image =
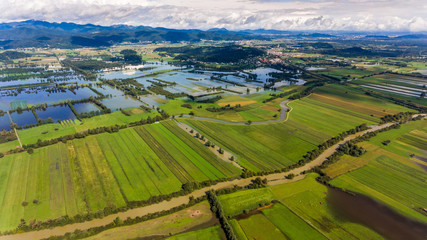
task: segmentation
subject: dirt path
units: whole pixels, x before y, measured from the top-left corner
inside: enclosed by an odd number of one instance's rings
[[[285,100],[280,103],[281,110],[279,119],[261,121],[253,122],[251,122],[251,125],[262,124],[286,121],[288,120],[289,114],[285,114],[287,113],[289,109],[292,111],[292,108],[290,108],[285,104],[287,104],[289,100]],[[232,122],[218,119],[202,117],[187,115],[183,115],[179,117],[181,117],[194,119],[199,120],[204,120],[211,121],[228,124],[233,125],[250,125],[246,122]]]
[[[17,131],[16,128],[13,129],[14,131],[20,146],[22,149],[22,144]],[[7,111],[11,124],[12,122],[13,124],[13,120],[12,119],[9,111]]]
[[[203,188],[185,196],[174,198],[169,201],[165,201],[148,206],[137,208],[107,216],[101,219],[95,219],[87,222],[70,224],[69,225],[36,231],[23,233],[7,236],[0,237],[0,240],[9,240],[40,239],[49,237],[55,235],[63,235],[68,232],[73,232],[78,229],[83,230],[95,227],[106,225],[112,222],[115,218],[119,217],[122,219],[139,217],[147,214],[170,209],[177,206],[188,203],[190,195],[196,198],[203,196],[205,192],[211,189],[215,189],[230,188],[236,185],[239,186],[245,186],[251,183],[251,181],[257,177],[251,177],[253,178],[242,179],[238,179],[226,182],[222,182],[210,187]],[[388,123],[383,125],[373,125],[370,129],[348,136],[343,140],[332,146],[326,150],[314,160],[301,167],[282,173],[277,173],[264,176],[261,178],[267,178],[269,185],[276,185],[296,181],[301,179],[305,176],[299,174],[303,171],[309,170],[314,167],[322,164],[326,159],[328,157],[333,154],[340,145],[361,135],[387,127],[394,123]],[[284,177],[291,173],[296,175],[295,179],[289,180]]]

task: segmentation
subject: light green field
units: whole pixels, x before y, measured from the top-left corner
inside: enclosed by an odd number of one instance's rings
[[[215,218],[210,210],[210,205],[205,201],[191,207],[166,216],[146,221],[132,225],[110,229],[93,236],[85,239],[90,240],[113,239],[128,239],[147,238],[155,236],[169,236],[169,234],[179,234],[202,224],[216,224],[212,220]],[[177,236],[181,240],[184,235],[192,236],[194,232],[186,233]],[[207,231],[203,233],[208,233],[211,231]],[[215,231],[210,232],[214,233]]]
[[[198,230],[180,234],[178,235],[167,238],[165,239],[172,240],[199,240],[203,239],[216,240],[226,239],[221,229],[219,225],[215,226]]]
[[[245,219],[239,220],[238,223],[243,230],[247,238],[247,239],[268,240],[272,239],[279,240],[283,239],[284,240],[288,239],[279,229],[262,214],[257,214]]]
[[[275,204],[273,207],[265,209],[262,211],[264,215],[290,239],[296,239],[294,240],[301,239],[301,240],[308,239],[318,239],[316,240],[324,239],[328,239],[299,217],[292,212],[285,206],[281,204]]]
[[[268,104],[262,104],[262,98],[257,98],[243,97],[235,95],[229,95],[214,103],[199,103],[192,101],[181,99],[170,100],[167,104],[162,105],[159,107],[171,115],[190,114],[188,113],[193,112],[195,116],[218,119],[233,122],[247,122],[248,120],[255,121],[262,121],[276,119],[273,117],[275,114],[279,115],[279,112],[275,109],[263,108],[263,106],[271,106]],[[242,107],[238,110],[226,110],[218,112],[211,112],[206,110],[206,108],[221,107],[229,103],[231,107],[241,103]],[[183,104],[190,104],[193,109],[182,107]],[[262,96],[268,97],[268,93],[262,93]],[[201,109],[197,107],[202,106]]]
[[[335,136],[342,132],[353,128],[364,123],[373,124],[379,120],[364,113],[358,112],[338,106],[320,102],[309,98],[303,98],[305,99],[293,101],[289,104],[293,109],[287,122],[257,125],[243,126],[230,125],[205,121],[186,119],[179,120],[188,123],[217,144],[229,150],[240,157],[236,160],[243,166],[254,171],[278,169],[296,162],[308,151],[313,149],[331,136]]]
[[[35,150],[32,155],[24,153],[10,155],[0,159],[1,172],[0,185],[0,230],[9,230],[17,227],[21,218],[28,220],[33,219],[44,220],[57,218],[66,215],[72,216],[100,210],[107,206],[124,206],[125,202],[121,194],[120,190],[106,161],[91,161],[87,155],[98,153],[99,149],[86,145],[82,145],[82,141],[74,141],[67,144],[59,144]],[[20,204],[24,201],[29,202],[27,207]],[[32,203],[36,199],[39,203]]]
[[[345,130],[348,130],[357,126],[363,123],[372,124],[376,122],[369,119],[368,116],[355,113],[350,110],[329,106],[326,104],[323,106],[316,101],[309,98],[304,98],[304,99],[293,101],[288,104],[294,109],[290,114],[290,119],[311,127],[317,130],[330,135],[335,136]]]
[[[247,210],[248,212],[266,204],[271,202],[273,199],[273,195],[270,189],[266,188],[261,188],[259,189],[252,189],[219,196],[219,199],[223,208],[224,212],[226,216],[230,216],[232,217],[243,213],[243,210]]]
[[[91,118],[83,119],[81,122],[75,119],[76,124],[61,124],[57,123],[51,124],[47,124],[27,129],[17,130],[23,145],[36,143],[39,139],[44,140],[48,140],[71,134],[96,128],[109,126],[120,125],[126,124],[132,122],[139,121],[148,117],[148,116],[153,117],[159,114],[155,111],[150,112],[152,113],[147,113],[141,110],[140,113],[127,116],[119,111],[114,112],[110,114],[99,115]]]
[[[8,151],[14,149],[19,146],[19,144],[18,140],[13,140],[15,141],[11,141],[3,143],[0,144],[0,153],[3,153]]]
[[[240,170],[229,163],[220,159],[208,149],[182,130],[171,121],[167,121],[162,124],[147,125],[135,128],[122,129],[119,133],[94,135],[84,138],[35,149],[33,154],[23,153],[9,155],[0,159],[0,231],[9,230],[16,228],[22,218],[28,221],[32,219],[42,220],[53,219],[66,215],[71,216],[99,211],[107,207],[118,207],[125,206],[127,201],[136,201],[145,200],[150,197],[179,191],[183,183],[190,181],[200,181],[240,175]],[[28,202],[28,206],[21,206],[22,201]],[[37,204],[32,203],[34,199],[39,200]],[[157,148],[152,148],[150,144],[155,144]]]
[[[295,214],[306,222],[310,222],[316,229],[332,239],[383,239],[382,237],[372,230],[359,224],[349,222],[336,215],[331,209],[326,199],[328,191],[327,187],[319,183],[315,179],[318,174],[309,174],[305,179],[292,183],[273,186],[270,188],[275,196],[275,199],[279,200]]]
[[[326,169],[325,172],[340,176],[331,181],[333,185],[354,191],[362,193],[385,203],[400,213],[423,222],[427,222],[427,220],[421,209],[427,204],[427,173],[421,167],[427,168],[427,164],[419,159],[410,157],[410,154],[415,154],[417,157],[426,158],[427,154],[424,149],[427,149],[427,128],[424,120],[420,120],[402,125],[400,129],[394,129],[377,135],[361,145],[368,149],[366,156],[363,156],[364,165],[356,167],[347,166],[349,169],[338,169],[339,161]],[[386,140],[392,141],[386,146],[381,143]],[[357,157],[352,161],[360,161]],[[347,174],[348,170],[353,170]],[[350,160],[345,159],[346,163]],[[344,175],[336,174],[338,172]]]
[[[353,69],[350,67],[331,67],[333,68],[329,68],[325,71],[320,71],[317,73],[322,74],[328,75],[330,76],[339,78],[344,77],[348,77],[348,76],[352,78],[355,77],[360,77],[372,74],[373,72],[386,70],[383,68],[378,67],[362,68]]]
[[[242,240],[248,240],[245,233],[242,228],[239,224],[237,220],[235,219],[230,219],[228,221],[232,228],[235,235],[236,235],[237,239]]]
[[[265,125],[258,125],[242,126],[230,125],[205,121],[182,119],[181,121],[188,123],[217,144],[239,156],[237,160],[242,166],[253,171],[270,170],[281,168],[290,165],[298,160],[308,151],[313,149],[330,136],[318,131],[313,128],[300,124],[294,121],[289,121],[285,123],[277,123]]]

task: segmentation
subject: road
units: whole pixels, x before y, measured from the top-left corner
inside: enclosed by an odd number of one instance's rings
[[[285,113],[290,109],[289,113],[293,109],[286,106],[287,101],[289,100],[285,100],[280,103],[281,110],[279,119],[261,121],[253,122],[251,122],[251,125],[261,124],[272,123],[276,122],[287,121],[289,116]],[[222,120],[211,118],[200,117],[196,116],[186,115],[182,115],[182,117],[187,118],[189,118],[199,120],[205,120],[217,122],[226,124],[235,125],[249,125],[248,122],[233,122]]]
[[[222,182],[212,186],[197,190],[190,194],[148,206],[137,208],[107,216],[101,219],[93,219],[93,220],[81,223],[76,223],[50,229],[46,229],[38,231],[29,232],[6,236],[1,236],[0,240],[13,240],[38,239],[47,238],[54,235],[63,235],[68,232],[73,232],[78,229],[84,230],[109,224],[118,217],[122,219],[133,218],[164,210],[168,210],[177,206],[188,203],[190,195],[196,198],[203,196],[205,192],[211,189],[215,189],[230,188],[236,185],[239,186],[245,186],[251,183],[251,181],[257,177],[251,177],[253,178],[231,180],[233,181]],[[262,177],[267,179],[270,185],[282,184],[301,179],[304,177],[300,173],[311,169],[316,166],[320,166],[325,160],[335,152],[338,147],[346,142],[351,140],[366,133],[378,130],[392,125],[394,123],[388,123],[383,125],[372,125],[370,129],[348,136],[341,141],[327,149],[315,159],[305,165],[287,172],[267,175]],[[289,180],[284,177],[291,173],[297,175],[294,179]]]

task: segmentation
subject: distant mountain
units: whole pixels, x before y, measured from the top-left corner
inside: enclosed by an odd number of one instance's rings
[[[0,23],[0,47],[6,49],[24,47],[90,47],[96,47],[109,46],[113,44],[125,42],[138,42],[142,41],[157,42],[167,41],[172,43],[184,41],[195,42],[203,40],[227,40],[266,39],[261,36],[255,36],[239,32],[235,32],[224,29],[212,29],[205,31],[194,29],[181,30],[162,28],[155,28],[144,26],[129,26],[125,25],[103,26],[90,24],[60,23],[53,23],[42,21],[29,20],[21,22]]]
[[[198,42],[202,40],[225,41],[234,41],[254,39],[263,40],[286,37],[300,39],[318,40],[327,39],[339,39],[348,36],[365,35],[364,40],[392,40],[418,41],[421,39],[427,39],[427,34],[423,33],[413,34],[405,33],[397,37],[390,37],[379,35],[367,35],[360,33],[333,31],[335,32],[326,33],[295,31],[286,31],[270,29],[262,29],[234,31],[230,31],[224,28],[213,28],[206,31],[195,29],[180,29],[156,28],[145,26],[135,26],[123,25],[103,26],[91,24],[80,24],[64,22],[59,23],[33,20],[18,22],[0,23],[0,48],[9,49],[27,47],[58,47],[62,48],[85,47],[102,47],[125,42],[130,42],[134,43],[143,42],[163,42],[165,41],[174,43],[183,41],[192,42]],[[324,46],[324,48],[330,48],[330,46]],[[314,46],[320,48],[323,46]]]
[[[410,34],[408,35],[404,35],[396,37],[394,38],[397,39],[427,39],[427,34]]]
[[[390,38],[389,36],[381,35],[367,35],[363,38],[365,39],[369,39],[373,40],[371,39],[382,40],[389,40]]]

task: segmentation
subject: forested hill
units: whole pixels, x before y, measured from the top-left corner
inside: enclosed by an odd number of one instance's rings
[[[72,23],[53,23],[42,21],[27,20],[29,21],[6,23],[0,24],[0,47],[6,49],[22,47],[61,47],[65,48],[70,47],[94,47],[109,46],[113,44],[124,42],[142,42],[146,41],[153,42],[161,42],[166,41],[174,43],[184,41],[197,42],[202,39],[207,40],[234,40],[257,39],[264,39],[263,37],[250,33],[229,31],[221,29],[213,29],[205,31],[195,29],[181,30],[162,28],[155,28],[143,26],[129,26],[125,25],[103,26],[88,24],[83,25]]]
[[[253,30],[232,31],[222,28],[214,28],[206,31],[195,29],[178,29],[156,28],[145,26],[136,26],[122,25],[104,26],[89,24],[63,23],[53,23],[44,21],[29,20],[20,22],[0,23],[0,48],[7,49],[29,47],[56,47],[63,48],[86,47],[102,47],[124,42],[131,42],[135,43],[144,42],[169,42],[173,43],[185,41],[188,42],[198,42],[202,40],[225,41],[232,41],[256,39],[259,40],[268,40],[274,38],[285,38],[312,40],[339,40],[345,39],[350,40],[356,37],[363,37],[364,40],[375,41],[379,40],[396,41],[420,41],[425,42],[427,35],[426,33],[421,33],[413,34],[405,33],[395,34],[379,33],[372,35],[374,33],[342,32],[321,33],[298,31],[286,31],[259,29]]]

